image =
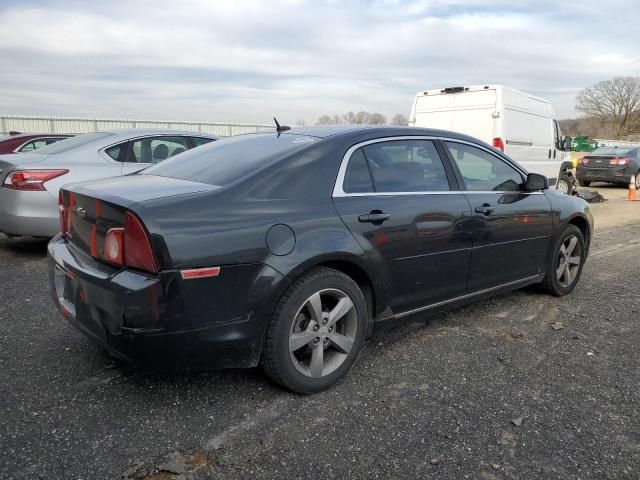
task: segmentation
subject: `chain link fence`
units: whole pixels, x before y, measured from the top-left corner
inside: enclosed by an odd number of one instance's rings
[[[228,136],[263,131],[274,130],[274,125],[234,123],[207,123],[209,122],[138,120],[96,119],[38,116],[0,115],[0,134],[6,134],[12,131],[23,133],[57,133],[78,134],[120,128],[164,128],[195,131],[221,136]]]

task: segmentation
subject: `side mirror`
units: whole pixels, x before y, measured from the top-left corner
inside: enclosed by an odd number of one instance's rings
[[[546,176],[534,173],[529,173],[526,180],[525,185],[525,189],[528,191],[534,191],[545,190],[549,188],[549,182]]]

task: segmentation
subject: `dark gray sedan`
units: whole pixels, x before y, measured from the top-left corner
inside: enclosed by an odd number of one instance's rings
[[[593,182],[606,182],[624,185],[628,185],[633,177],[637,189],[640,189],[640,147],[600,147],[581,159],[578,164],[576,176],[582,186],[588,187]]]

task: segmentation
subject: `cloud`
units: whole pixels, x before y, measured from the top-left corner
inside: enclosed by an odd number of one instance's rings
[[[616,15],[603,15],[600,2],[588,2],[444,0],[360,0],[340,1],[288,0],[216,2],[197,0],[185,2],[152,1],[86,2],[57,0],[0,5],[0,103],[6,113],[159,118],[268,123],[275,113],[288,123],[303,118],[310,124],[323,114],[343,113],[348,110],[380,111],[388,116],[409,112],[413,95],[418,91],[442,86],[493,83],[504,84],[552,99],[560,117],[574,115],[573,102],[578,89],[615,75],[640,74],[640,59],[635,45],[621,32],[633,32],[640,17],[640,4],[612,0],[606,9]]]

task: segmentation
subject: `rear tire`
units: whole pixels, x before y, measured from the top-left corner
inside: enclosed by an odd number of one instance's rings
[[[557,296],[563,296],[573,291],[580,278],[585,259],[586,251],[584,237],[580,229],[573,225],[569,225],[558,238],[555,243],[552,256],[548,266],[546,275],[540,286],[544,292]]]
[[[312,270],[294,283],[285,293],[278,303],[268,327],[261,362],[264,371],[273,381],[288,389],[301,394],[315,393],[331,387],[347,373],[355,361],[364,343],[367,321],[367,307],[361,290],[350,277],[337,270],[322,267]]]
[[[584,187],[588,187],[590,186],[592,182],[591,181],[581,180],[580,181],[580,185]]]

